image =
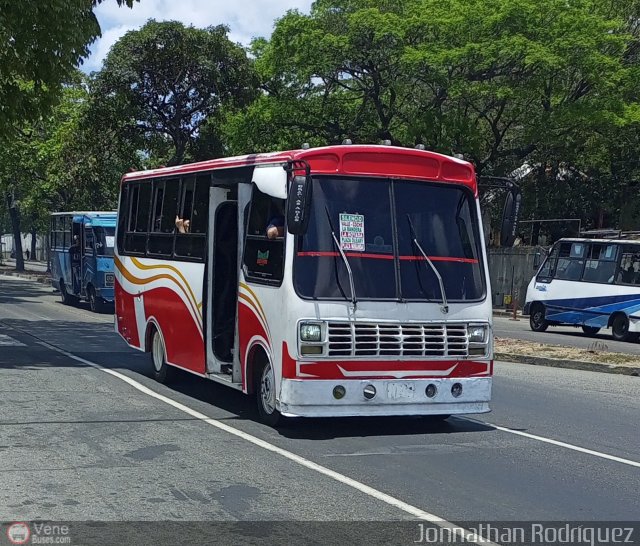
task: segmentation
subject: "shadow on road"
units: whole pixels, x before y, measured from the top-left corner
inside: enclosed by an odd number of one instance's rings
[[[25,347],[11,347],[11,351],[0,351],[0,369],[12,369],[47,367],[81,367],[87,365],[47,348],[42,342],[49,344],[106,368],[120,371],[134,378],[147,387],[193,406],[194,400],[224,411],[228,415],[222,416],[210,415],[221,421],[249,420],[258,421],[254,399],[236,390],[178,370],[175,380],[168,386],[158,385],[151,377],[151,363],[149,355],[129,348],[114,331],[112,324],[83,322],[8,320],[0,320],[0,331],[22,343]],[[444,421],[431,417],[355,417],[349,418],[286,419],[277,431],[281,436],[291,439],[304,439],[321,440],[352,437],[433,434],[452,434],[464,432],[486,432],[494,429],[476,422],[454,417]],[[197,409],[209,415],[206,407],[195,405]]]

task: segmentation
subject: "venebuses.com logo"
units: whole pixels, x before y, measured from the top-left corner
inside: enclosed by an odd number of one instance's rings
[[[9,540],[12,544],[19,545],[26,544],[29,540],[31,536],[31,532],[30,528],[28,524],[24,522],[15,522],[7,527],[7,536]]]

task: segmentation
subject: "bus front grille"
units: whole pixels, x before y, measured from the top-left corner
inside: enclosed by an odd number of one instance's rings
[[[400,323],[328,322],[327,355],[331,357],[360,357],[373,356],[406,357],[468,357],[468,337],[466,324],[408,323]]]

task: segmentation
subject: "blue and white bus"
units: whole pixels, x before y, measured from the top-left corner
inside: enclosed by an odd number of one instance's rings
[[[640,241],[599,239],[561,239],[553,245],[548,256],[528,286],[524,311],[530,318],[531,330],[541,332],[554,325],[572,325],[581,326],[585,334],[595,336],[602,328],[611,328],[613,339],[621,341],[636,341],[640,335]]]
[[[117,212],[61,212],[51,214],[50,254],[52,277],[52,286],[60,292],[63,303],[70,305],[84,299],[88,301],[92,310],[99,313],[107,304],[114,304],[114,247]]]

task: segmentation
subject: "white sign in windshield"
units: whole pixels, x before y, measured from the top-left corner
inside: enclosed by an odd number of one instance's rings
[[[340,245],[343,250],[356,251],[365,251],[364,215],[340,213]]]
[[[107,236],[109,235],[105,236],[105,242],[107,247],[113,248],[115,243],[115,236]]]

